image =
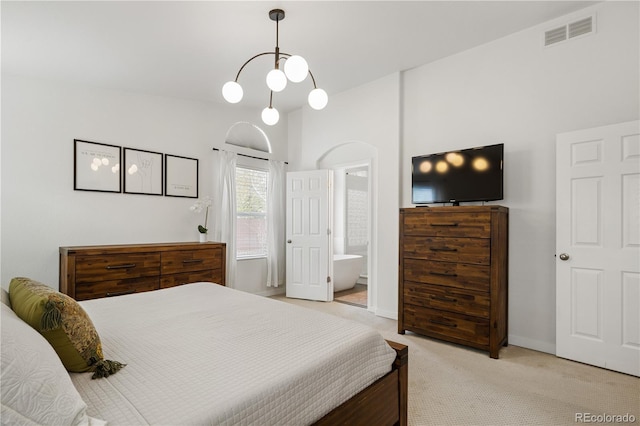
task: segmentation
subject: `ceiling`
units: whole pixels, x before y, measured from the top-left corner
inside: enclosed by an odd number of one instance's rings
[[[513,1],[223,1],[87,1],[1,2],[2,72],[66,81],[98,87],[212,102],[223,102],[221,87],[226,81],[233,80],[241,65],[253,55],[275,49],[275,23],[268,18],[268,11],[274,8],[285,9],[286,16],[279,26],[279,44],[282,52],[301,55],[306,58],[318,85],[331,95],[399,71],[425,64],[597,3],[585,1]],[[250,63],[243,71],[238,81],[244,86],[245,97],[239,105],[263,108],[268,105],[269,93],[263,78],[273,65],[273,56],[263,56]],[[312,84],[308,79],[300,83],[290,83],[284,91],[274,94],[274,106],[283,113],[304,105]]]

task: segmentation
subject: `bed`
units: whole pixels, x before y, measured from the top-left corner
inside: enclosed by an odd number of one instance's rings
[[[407,424],[407,347],[393,342],[387,342],[375,331],[361,324],[326,314],[209,283],[194,283],[156,291],[79,302],[91,319],[101,339],[105,357],[128,364],[121,371],[106,378],[92,380],[90,373],[71,373],[67,375],[86,407],[85,425],[106,421],[109,425],[183,424],[231,425],[236,424],[285,425],[328,424]],[[3,381],[6,373],[4,345],[10,344],[3,327]],[[3,397],[3,423],[6,416]]]

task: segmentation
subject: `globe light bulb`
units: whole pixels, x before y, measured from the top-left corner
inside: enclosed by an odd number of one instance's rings
[[[287,82],[287,78],[284,72],[278,69],[273,69],[267,74],[266,78],[267,86],[274,92],[279,92],[283,90],[286,86]]]
[[[222,93],[225,100],[230,103],[236,103],[240,102],[243,97],[243,90],[241,86],[237,82],[233,81],[228,81],[230,82],[225,83],[222,89]]]
[[[430,172],[432,168],[432,164],[430,161],[426,160],[425,160],[420,163],[419,168],[420,172],[424,173],[428,173]]]
[[[473,168],[478,171],[486,171],[489,167],[489,163],[487,159],[483,157],[478,157],[473,160]]]
[[[456,167],[461,167],[464,163],[464,158],[460,153],[454,152],[450,152],[445,155],[445,159],[451,164]]]
[[[440,173],[445,173],[448,171],[449,167],[448,163],[442,160],[441,160],[436,163],[436,171]]]
[[[311,107],[316,110],[320,110],[326,107],[328,100],[328,95],[323,89],[317,88],[310,92],[308,98],[308,102]]]
[[[296,83],[303,81],[307,77],[309,69],[308,65],[306,61],[302,56],[295,55],[288,58],[285,62],[284,67],[284,71],[288,79],[293,82]]]
[[[279,114],[277,110],[275,108],[271,107],[267,107],[263,109],[262,114],[262,119],[264,123],[271,126],[276,124],[279,120]]]

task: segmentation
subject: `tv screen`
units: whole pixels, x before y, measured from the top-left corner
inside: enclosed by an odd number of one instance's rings
[[[452,203],[499,200],[503,199],[503,160],[504,144],[493,145],[413,157],[412,161],[412,204]]]

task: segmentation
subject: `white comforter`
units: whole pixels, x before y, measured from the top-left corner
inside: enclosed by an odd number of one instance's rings
[[[202,424],[222,425],[241,424],[274,425],[300,425],[312,423],[389,371],[396,354],[377,332],[359,323],[208,283],[197,283],[157,291],[81,302],[100,334],[106,359],[112,359],[128,364],[120,372],[105,379],[91,380],[91,374],[71,374],[72,380],[89,407],[88,415],[109,421],[110,425],[160,424],[165,425]]]

